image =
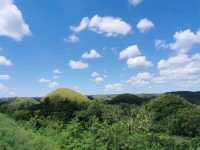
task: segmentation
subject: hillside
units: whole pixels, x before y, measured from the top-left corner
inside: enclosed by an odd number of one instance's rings
[[[198,106],[189,102],[188,100],[175,94],[162,94],[155,97],[151,95],[141,97],[131,94],[123,94],[106,97],[94,97],[89,101],[86,97],[75,91],[68,89],[58,89],[48,94],[40,101],[33,99],[27,99],[13,98],[0,104],[0,147],[4,149],[29,150],[69,150],[73,149],[82,150],[88,149],[115,150],[120,149],[133,150],[157,150],[155,149],[163,150],[167,149],[182,150],[195,150],[200,147],[200,110]]]
[[[200,102],[200,92],[198,91],[199,92],[185,91],[178,91],[174,92],[169,92],[169,93],[178,95],[186,99],[190,102],[194,104],[198,104],[199,106]]]

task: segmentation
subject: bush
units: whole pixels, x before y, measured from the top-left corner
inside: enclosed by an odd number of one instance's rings
[[[187,136],[193,137],[200,136],[200,109],[197,108],[187,109],[188,108],[180,110],[176,115],[175,118],[171,120],[170,125],[171,130],[172,134],[178,135]]]

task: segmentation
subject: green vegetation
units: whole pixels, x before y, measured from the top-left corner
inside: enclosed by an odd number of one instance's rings
[[[61,88],[59,89],[58,89],[54,91],[51,93],[50,93],[43,99],[44,103],[54,103],[66,101],[78,102],[79,103],[87,102],[89,100],[86,97],[81,95],[81,94],[70,89]]]
[[[26,101],[19,98],[11,101],[3,102],[0,105],[0,149],[5,150],[78,150],[159,150],[196,150],[200,149],[200,109],[198,105],[194,104],[179,96],[172,94],[164,94],[156,98],[151,96],[147,97],[140,97],[130,94],[123,94],[118,96],[108,97],[104,96],[105,99],[95,99],[95,97],[89,97],[91,100],[74,91],[67,89],[59,89],[47,95],[42,101],[31,99]]]
[[[132,94],[122,94],[120,95],[119,95],[113,98],[113,99],[107,102],[110,104],[131,104],[140,105],[146,101],[147,99],[140,97],[137,96]]]

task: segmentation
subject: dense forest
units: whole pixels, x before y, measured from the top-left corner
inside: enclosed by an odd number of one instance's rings
[[[43,98],[19,98],[5,99],[0,102],[0,150],[196,150],[200,149],[200,105],[200,97],[198,92],[175,92],[156,95],[140,95],[126,94],[107,96],[89,96],[87,97],[69,89],[57,89]]]

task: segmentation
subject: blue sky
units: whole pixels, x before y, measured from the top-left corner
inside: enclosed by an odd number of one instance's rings
[[[40,1],[30,0],[26,1],[20,0],[0,0],[0,96],[42,96],[55,89],[61,87],[66,87],[74,89],[86,94],[104,94],[129,92],[134,93],[158,93],[167,91],[184,90],[200,90],[200,23],[198,18],[200,18],[200,0],[170,0],[166,1],[154,0],[84,0],[63,0],[55,1],[44,0]]]

